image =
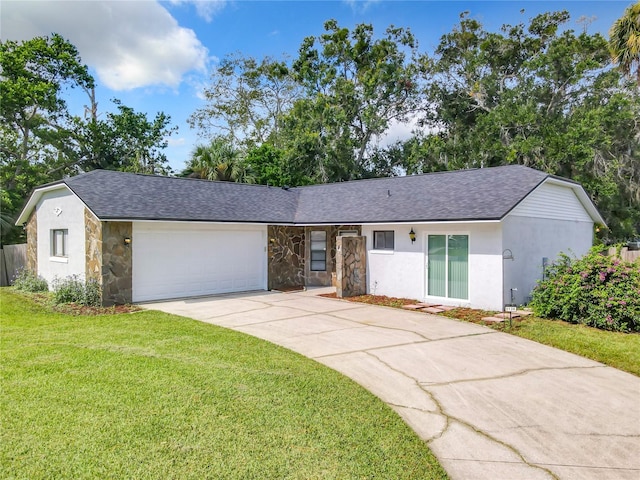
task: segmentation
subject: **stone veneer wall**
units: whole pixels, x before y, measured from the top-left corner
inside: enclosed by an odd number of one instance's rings
[[[27,244],[27,269],[31,272],[37,275],[38,271],[37,246],[37,209],[33,209],[26,226]]]
[[[85,239],[85,250],[86,254],[85,267],[85,278],[88,280],[94,280],[102,285],[102,223],[89,210],[85,208],[84,213]]]
[[[326,271],[311,271],[309,261],[306,265],[305,278],[306,276],[306,285],[313,286],[328,286],[332,285],[332,274],[336,273],[336,239],[340,231],[356,231],[359,236],[361,233],[361,227],[358,225],[331,225],[327,226],[319,226],[305,227],[305,234],[309,236],[311,231],[323,230],[327,232],[327,267]],[[306,258],[310,258],[310,244],[307,244],[305,252]]]
[[[268,225],[268,289],[276,289],[302,287],[305,283],[304,272],[305,274],[305,242],[304,227],[280,226],[276,226]]]
[[[336,261],[336,295],[340,298],[366,294],[366,237],[358,236],[360,237],[338,237],[336,242],[337,246]]]
[[[102,297],[103,305],[108,306],[116,304],[126,304],[132,302],[132,248],[134,248],[134,240],[132,236],[132,222],[102,222]],[[129,246],[124,244],[124,237],[132,238],[132,242]]]

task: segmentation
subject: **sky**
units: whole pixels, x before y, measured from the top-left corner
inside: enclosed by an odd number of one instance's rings
[[[114,107],[110,100],[116,98],[152,119],[159,110],[171,116],[171,124],[179,128],[169,139],[169,146],[165,152],[173,169],[180,172],[196,145],[207,142],[188,126],[187,119],[195,110],[203,106],[202,91],[217,63],[226,56],[237,53],[259,59],[268,56],[275,58],[295,57],[304,37],[322,35],[324,21],[335,18],[341,27],[352,28],[361,22],[373,25],[374,33],[381,35],[389,25],[409,28],[418,40],[420,52],[432,53],[441,36],[449,32],[458,23],[460,12],[467,11],[489,30],[497,31],[502,24],[526,23],[537,14],[550,11],[568,10],[572,17],[568,27],[580,31],[586,27],[590,33],[598,32],[608,38],[608,29],[632,2],[611,0],[506,1],[348,0],[315,1],[183,0],[156,1],[152,0],[73,1],[51,0],[46,1],[0,0],[0,39],[18,41],[58,33],[75,45],[97,83],[96,94],[99,112],[113,111]],[[86,101],[80,92],[69,92],[71,114],[82,115]],[[396,125],[389,135],[390,142],[410,134],[411,125]]]

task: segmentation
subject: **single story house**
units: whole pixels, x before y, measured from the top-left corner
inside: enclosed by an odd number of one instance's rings
[[[176,178],[98,170],[35,188],[16,223],[26,226],[28,242],[28,267],[49,281],[75,274],[101,283],[104,305],[233,292],[333,284],[337,236],[364,236],[367,293],[403,297],[441,304],[500,310],[506,302],[524,303],[543,274],[543,266],[564,251],[582,255],[592,246],[594,224],[605,224],[591,200],[578,183],[522,166],[517,165],[287,188]]]

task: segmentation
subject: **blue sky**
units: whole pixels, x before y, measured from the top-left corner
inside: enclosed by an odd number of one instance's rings
[[[586,23],[576,23],[582,17],[587,20],[589,32],[599,32],[606,36],[611,24],[621,16],[631,1],[364,1],[344,0],[322,1],[201,1],[180,0],[162,1],[145,0],[136,1],[33,1],[1,0],[0,5],[1,39],[21,40],[57,32],[73,43],[97,80],[97,95],[100,111],[111,110],[110,98],[119,98],[125,104],[152,117],[159,111],[169,114],[180,130],[171,137],[167,155],[174,170],[181,170],[195,145],[204,141],[185,123],[188,116],[204,104],[199,95],[212,69],[220,59],[236,52],[256,58],[294,56],[305,36],[322,34],[325,20],[335,18],[341,26],[350,27],[360,23],[371,23],[380,34],[390,25],[410,28],[419,41],[420,51],[431,53],[442,35],[450,31],[458,21],[461,12],[467,11],[491,30],[497,30],[502,24],[526,22],[537,13],[565,9],[571,13],[571,28],[581,30]],[[75,114],[81,114],[85,99],[78,91],[69,96]],[[411,130],[407,127],[396,129],[399,137]]]

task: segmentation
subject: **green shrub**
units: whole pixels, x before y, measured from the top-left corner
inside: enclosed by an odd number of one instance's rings
[[[17,272],[13,280],[13,286],[18,290],[29,292],[39,292],[48,291],[48,284],[46,280],[24,267]]]
[[[55,279],[53,283],[54,297],[55,304],[74,303],[81,305],[92,306],[99,306],[101,303],[101,290],[98,282],[91,280],[86,281],[77,275],[73,275],[62,279]]]
[[[534,290],[531,305],[535,314],[542,317],[561,319],[573,323],[580,323],[606,330],[623,331],[640,331],[640,265],[623,261],[616,257],[605,256],[601,254],[602,246],[591,248],[589,253],[582,258],[576,259],[563,254],[547,271],[548,278],[540,283]]]

